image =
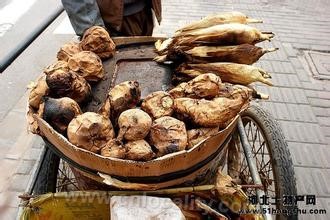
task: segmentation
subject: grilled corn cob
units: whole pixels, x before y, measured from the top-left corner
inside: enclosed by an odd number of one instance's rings
[[[248,85],[254,82],[261,82],[270,86],[273,84],[266,78],[271,78],[270,74],[260,68],[253,66],[243,64],[229,63],[208,63],[206,64],[183,64],[179,66],[176,70],[178,72],[186,75],[192,78],[205,73],[213,73],[219,76],[223,82],[227,82],[237,84]]]
[[[232,23],[230,24],[217,25],[202,29],[192,30],[194,31],[184,32],[179,34],[174,38],[173,42],[177,45],[184,45],[199,44],[197,43],[204,44],[227,45],[245,44],[243,43],[254,44],[265,40],[269,40],[275,36],[272,32],[261,32],[257,29],[253,27],[242,24]]]
[[[158,62],[163,62],[167,60],[176,61],[183,61],[191,63],[197,63],[220,62],[232,62],[242,64],[252,64],[259,60],[260,57],[266,53],[271,52],[278,50],[278,48],[272,48],[266,49],[252,45],[248,44],[243,44],[235,46],[199,46],[191,48],[191,47],[185,51],[185,47],[179,47],[170,48],[167,55],[159,56],[154,59]]]
[[[226,13],[222,13],[208,16],[200,20],[187,25],[177,30],[177,33],[203,28],[204,28],[220,24],[231,23],[239,23],[243,24],[250,23],[262,23],[262,21],[260,20],[252,19],[240,12],[228,12]]]

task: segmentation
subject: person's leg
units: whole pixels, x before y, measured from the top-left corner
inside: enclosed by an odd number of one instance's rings
[[[153,20],[153,16],[150,7],[145,7],[142,11],[132,15],[124,17],[122,25],[121,32],[124,36],[151,36],[152,34],[153,29],[154,25]]]
[[[100,14],[98,6],[95,0],[62,0],[62,3],[64,8],[67,13],[71,23],[75,31],[78,36],[82,36],[85,30],[91,27],[96,25],[105,27],[104,26],[104,24]]]

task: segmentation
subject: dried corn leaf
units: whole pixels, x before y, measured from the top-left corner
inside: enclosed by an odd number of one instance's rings
[[[237,213],[242,210],[246,210],[248,207],[248,197],[242,190],[240,186],[235,184],[230,176],[222,174],[220,170],[218,170],[216,181],[215,190],[216,188],[216,193],[220,200],[232,211],[236,213]]]
[[[183,64],[179,66],[176,70],[177,72],[185,74],[191,77],[195,77],[202,74],[207,73],[213,73],[219,76],[223,82],[227,82],[237,84],[248,85],[254,82],[261,82],[268,85],[272,86],[272,83],[267,79],[272,77],[264,70],[258,67],[243,64],[229,63],[208,63],[206,64]]]
[[[239,23],[243,24],[250,23],[261,23],[262,21],[260,20],[252,19],[240,12],[232,11],[234,12],[229,12],[221,13],[213,15],[210,15],[198,21],[194,22],[191,23],[181,28],[177,31],[177,34],[184,32],[198,29],[205,28],[216,25],[230,23]]]

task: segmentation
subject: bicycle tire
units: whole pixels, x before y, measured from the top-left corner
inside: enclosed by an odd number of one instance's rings
[[[273,174],[275,178],[275,185],[276,197],[281,199],[285,196],[291,196],[293,197],[297,195],[296,182],[294,169],[292,160],[290,152],[288,146],[281,128],[279,124],[271,114],[256,104],[252,104],[246,111],[241,114],[242,121],[251,120],[258,125],[262,132],[267,143],[267,148],[269,153],[273,171]],[[287,219],[294,220],[299,218],[295,212],[296,205],[292,204],[284,206],[282,200],[276,208],[279,210],[286,210],[288,214],[282,214],[276,215],[276,219]]]
[[[45,151],[44,158],[41,159],[40,170],[38,176],[37,176],[35,185],[33,191],[34,194],[38,195],[50,192],[55,193],[56,191],[57,178],[60,160],[60,156],[59,158],[50,148],[46,142],[45,144]]]

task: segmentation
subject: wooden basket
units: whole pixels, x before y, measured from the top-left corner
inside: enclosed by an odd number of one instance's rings
[[[189,150],[174,153],[146,162],[141,162],[111,158],[107,158],[72,145],[65,137],[55,131],[47,122],[35,115],[34,118],[37,122],[43,137],[53,145],[53,149],[59,156],[65,160],[72,166],[76,168],[74,172],[81,174],[88,179],[124,189],[157,189],[181,184],[190,185],[199,183],[209,180],[216,171],[218,166],[225,163],[226,155],[226,149],[232,133],[236,126],[238,116],[223,130]],[[112,86],[121,82],[129,80],[137,80],[140,84],[142,92],[142,98],[155,91],[168,89],[171,85],[171,68],[159,65],[151,60],[156,56],[152,42],[158,39],[154,38],[144,38],[134,37],[132,38],[120,38],[115,40],[117,47],[116,55],[111,59],[103,63],[106,73],[105,79],[92,86],[93,99],[84,110],[97,112],[100,107],[105,100],[107,93]],[[79,181],[89,184],[83,177],[79,177]],[[133,43],[140,42],[144,42],[144,45],[137,45]]]

